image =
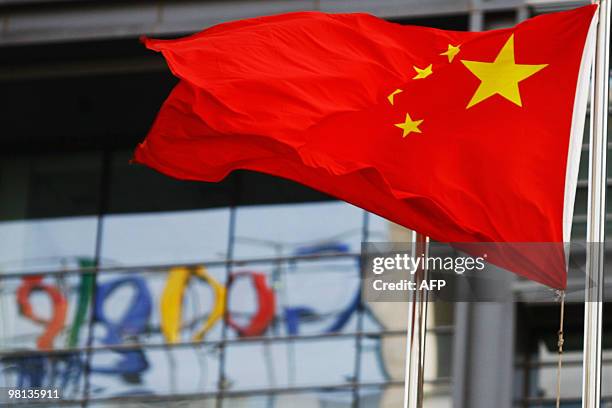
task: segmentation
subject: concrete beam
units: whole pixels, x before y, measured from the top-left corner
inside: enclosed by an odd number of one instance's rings
[[[121,38],[132,38],[144,35],[171,36],[194,32],[221,22],[256,16],[308,10],[318,10],[328,12],[366,12],[385,18],[404,18],[468,13],[475,10],[468,0],[265,0],[195,1],[181,0],[125,2],[81,1],[0,0],[0,46]],[[480,3],[479,10],[488,11],[515,9],[525,4],[525,0],[499,0]]]

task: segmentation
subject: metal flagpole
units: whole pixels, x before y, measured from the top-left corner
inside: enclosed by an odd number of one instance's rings
[[[590,129],[588,214],[587,221],[587,251],[584,328],[583,377],[583,408],[599,408],[601,397],[601,369],[602,303],[604,271],[604,258],[605,218],[606,214],[605,201],[607,182],[606,164],[607,140],[609,61],[610,0],[599,0],[599,17],[591,93],[591,125]]]
[[[414,290],[411,293],[411,300],[409,303],[409,311],[407,333],[407,341],[405,375],[404,408],[422,408],[423,404],[423,384],[426,331],[427,311],[427,290]],[[414,232],[412,234],[412,257],[428,256],[428,238],[424,235]],[[426,265],[421,264],[423,267],[418,268],[413,275],[413,280],[416,284],[418,289],[422,281],[427,280],[427,270]]]

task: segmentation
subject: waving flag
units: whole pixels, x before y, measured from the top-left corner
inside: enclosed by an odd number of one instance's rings
[[[394,24],[366,14],[293,13],[222,24],[179,40],[144,40],[147,47],[162,53],[173,73],[181,80],[163,106],[146,140],[137,147],[134,160],[179,179],[218,181],[235,169],[248,169],[287,178],[325,192],[443,242],[563,242],[569,240],[585,113],[589,68],[592,57],[596,5],[532,18],[512,28],[479,33],[457,32]],[[513,272],[556,288],[566,287],[565,261],[559,261],[563,267],[520,267]]]

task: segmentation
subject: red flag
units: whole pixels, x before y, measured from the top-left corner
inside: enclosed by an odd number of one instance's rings
[[[181,79],[163,106],[147,138],[136,150],[135,160],[176,178],[217,182],[234,169],[248,169],[291,179],[349,202],[443,242],[569,242],[586,105],[587,82],[593,47],[596,5],[573,10],[536,17],[509,29],[478,33],[456,32],[395,24],[364,14],[297,13],[252,19],[219,25],[179,40],[145,40],[147,47],[162,52],[172,72]],[[565,269],[537,267],[514,270],[521,275],[557,288],[566,287]]]

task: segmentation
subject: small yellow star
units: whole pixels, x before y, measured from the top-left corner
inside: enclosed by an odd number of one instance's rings
[[[400,89],[397,89],[391,93],[387,98],[391,105],[394,105],[394,96],[404,91]]]
[[[415,79],[422,79],[426,78],[433,73],[432,68],[432,64],[430,64],[430,65],[423,69],[421,69],[415,66],[413,66],[414,70],[418,73],[412,78]]]
[[[405,121],[404,123],[400,123],[393,125],[403,130],[403,136],[404,138],[412,132],[418,133],[422,133],[418,126],[424,121],[422,120],[414,120],[414,122],[408,113],[406,115]]]
[[[458,46],[454,46],[448,43],[448,47],[447,51],[441,53],[440,55],[443,56],[447,56],[448,58],[449,63],[453,63],[452,62],[455,57],[460,51],[460,47]]]

